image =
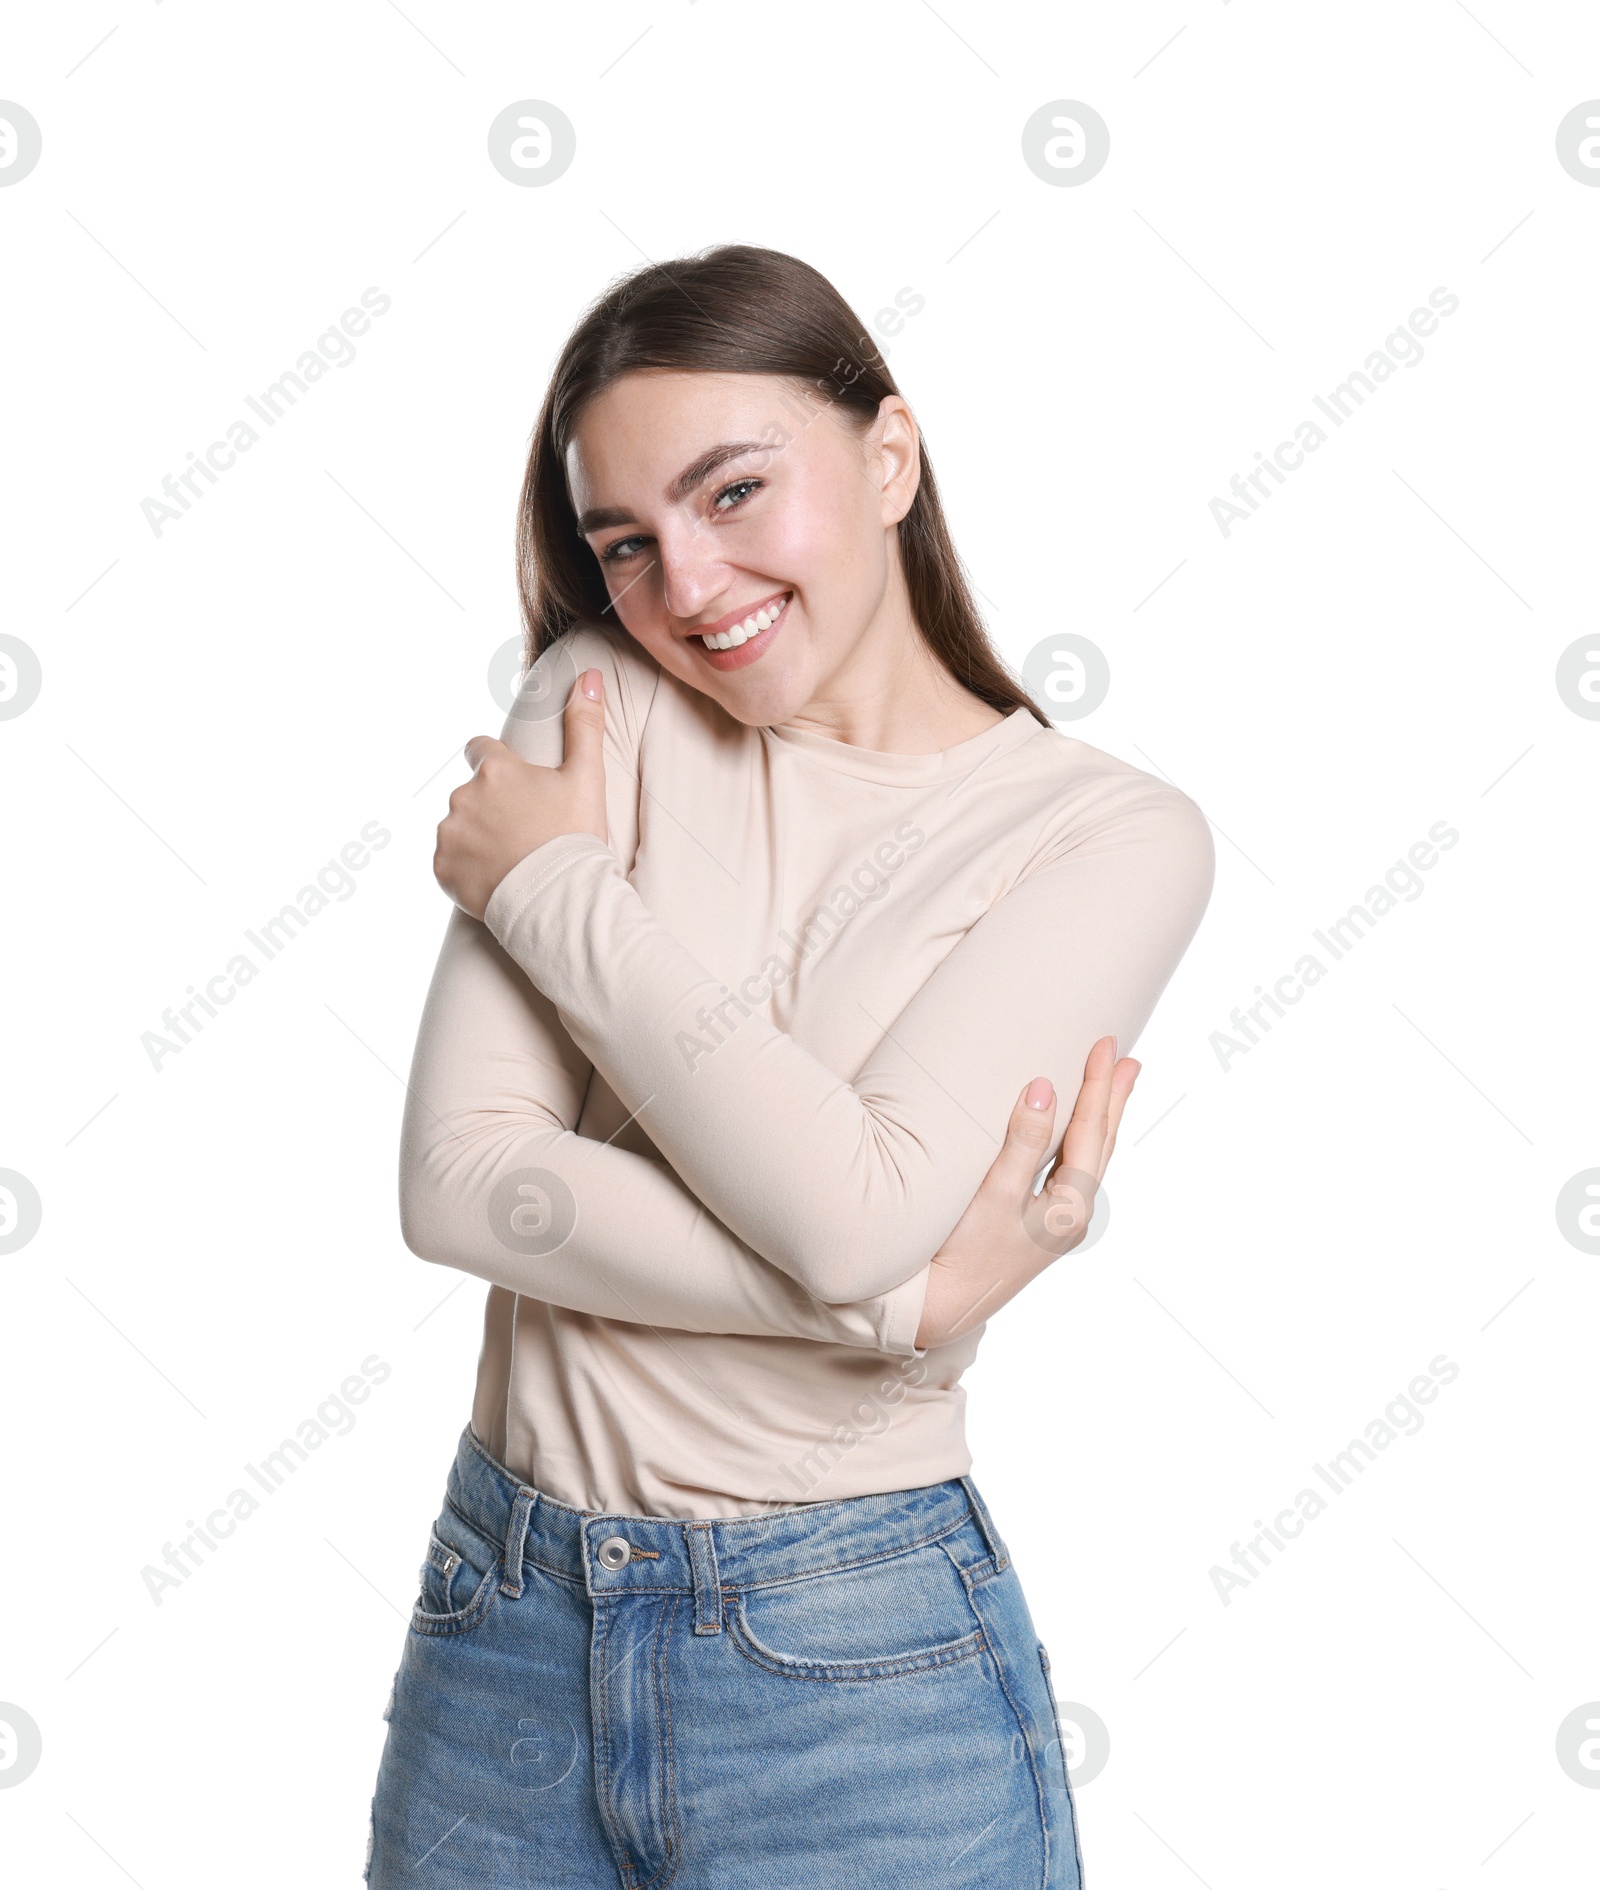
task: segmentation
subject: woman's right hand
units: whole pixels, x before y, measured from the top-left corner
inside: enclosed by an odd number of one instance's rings
[[[1056,1096],[1047,1078],[1038,1078],[1025,1089],[1014,1107],[1002,1149],[953,1232],[933,1259],[915,1344],[920,1349],[947,1343],[989,1318],[1053,1261],[1082,1242],[1092,1215],[1095,1191],[1110,1160],[1123,1107],[1141,1067],[1133,1058],[1116,1059],[1115,1038],[1103,1037],[1090,1050],[1081,1087],[1061,1143],[1059,1159],[1043,1191],[1035,1197],[1032,1186],[1047,1157],[1054,1129]]]

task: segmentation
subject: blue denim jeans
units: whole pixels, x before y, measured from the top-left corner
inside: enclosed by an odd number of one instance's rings
[[[576,1511],[521,1483],[466,1430],[430,1540],[394,1690],[373,1808],[368,1880],[375,1890],[591,1890],[609,1883],[636,1890],[879,1890],[886,1883],[954,1890],[1081,1890],[1081,1856],[1048,1667],[1015,1571],[971,1478],[739,1517],[689,1521]]]

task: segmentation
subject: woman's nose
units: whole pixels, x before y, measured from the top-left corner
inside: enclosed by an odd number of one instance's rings
[[[728,575],[707,532],[695,523],[686,523],[658,535],[658,553],[661,563],[663,599],[669,613],[682,621],[699,616],[727,589]]]

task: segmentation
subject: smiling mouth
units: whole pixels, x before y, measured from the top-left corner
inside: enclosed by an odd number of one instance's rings
[[[763,605],[730,628],[712,635],[698,634],[688,639],[711,651],[728,651],[739,647],[757,637],[769,629],[779,620],[792,597],[792,592],[786,591],[773,600]]]

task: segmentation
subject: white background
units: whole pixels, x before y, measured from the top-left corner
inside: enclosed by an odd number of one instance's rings
[[[485,676],[517,625],[511,529],[527,441],[552,358],[583,305],[621,270],[728,239],[792,250],[824,271],[868,321],[907,287],[926,304],[887,344],[1004,654],[1070,629],[1107,653],[1111,695],[1073,734],[1178,782],[1213,820],[1220,864],[1210,913],[1137,1050],[1145,1066],[1110,1178],[1112,1231],[992,1323],[967,1388],[975,1474],[1014,1553],[1062,1697],[1101,1716],[1111,1757],[1078,1798],[1089,1884],[1226,1889],[1592,1885],[1600,1799],[1557,1763],[1557,1726],[1600,1692],[1595,1513],[1597,1260],[1557,1226],[1558,1191],[1600,1160],[1595,1104],[1595,722],[1562,702],[1556,660],[1595,628],[1597,190],[1556,162],[1557,123],[1600,90],[1600,15],[1572,4],[1126,5],[628,3],[594,9],[357,0],[251,8],[121,2],[14,14],[0,84],[44,129],[38,169],[1,195],[6,631],[37,651],[43,693],[0,729],[9,903],[0,1161],[39,1189],[42,1231],[0,1262],[5,1493],[0,1692],[42,1727],[42,1763],[0,1801],[0,1849],[17,1884],[358,1884],[385,1703],[427,1533],[470,1396],[484,1288],[411,1257],[395,1209],[401,1082],[447,910],[428,864],[464,740],[502,725]],[[371,820],[394,836],[331,909],[158,1073],[140,1040]],[[357,1414],[186,1583],[154,1605],[140,1574],[372,1354],[392,1368]],[[1209,1574],[1442,1352],[1460,1375],[1280,1559],[1223,1603]],[[336,368],[158,538],[140,510],[372,285],[393,304]],[[1224,537],[1208,508],[1441,286],[1460,308],[1256,513]],[[1290,1014],[1224,1071],[1211,1039],[1442,819],[1460,840]],[[524,98],[555,102],[577,127],[576,162],[548,188],[515,188],[486,159],[489,121]],[[1055,189],[1022,162],[1022,124],[1054,99],[1089,102],[1110,125],[1110,162],[1087,184]]]

